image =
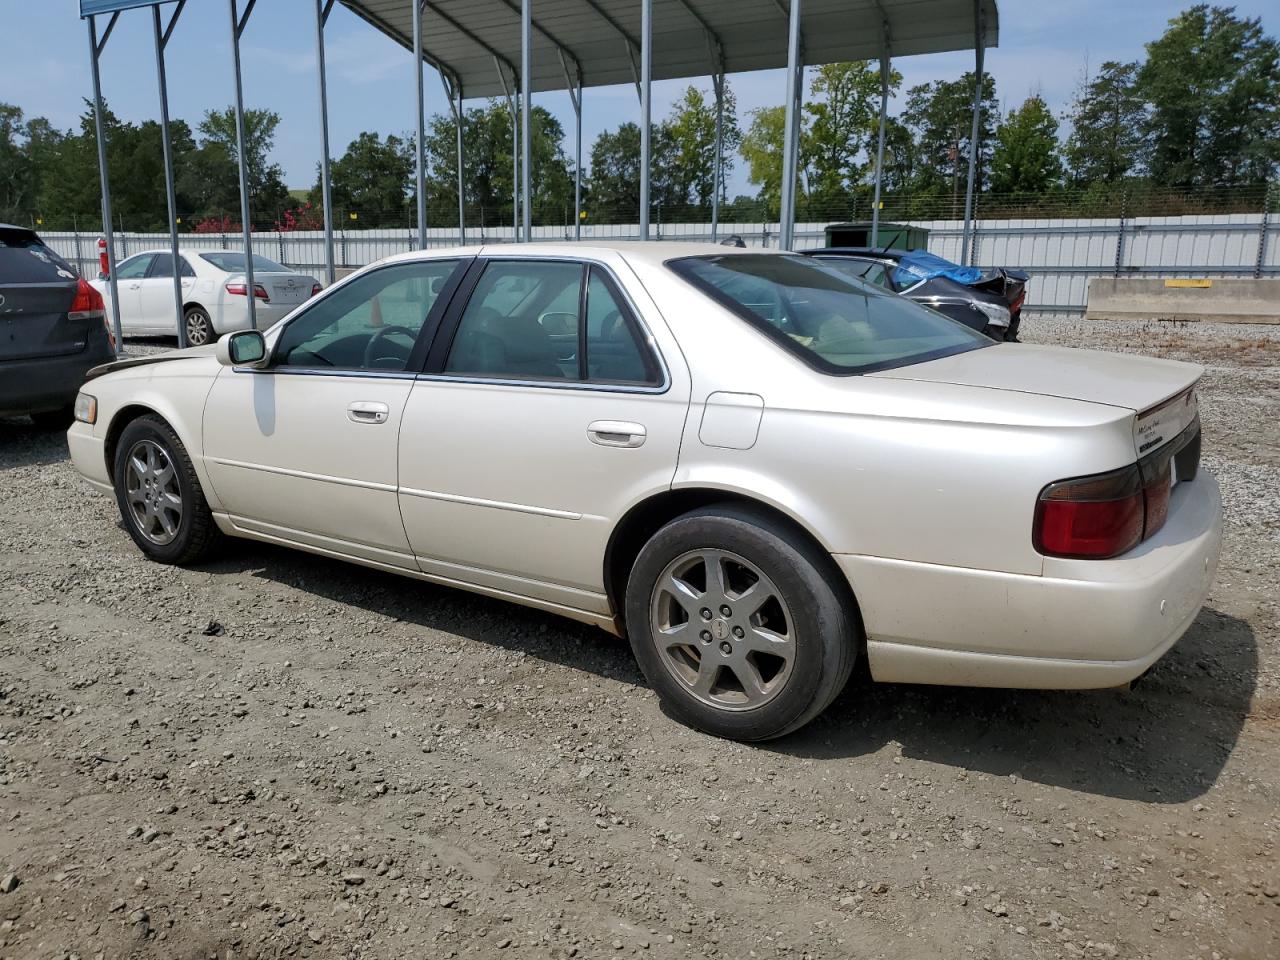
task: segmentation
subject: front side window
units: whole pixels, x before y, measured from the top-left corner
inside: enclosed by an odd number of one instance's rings
[[[495,260],[487,265],[463,312],[444,366],[444,373],[497,379],[582,381],[627,384],[655,384],[660,380],[657,366],[639,338],[636,324],[600,268],[575,262]]]
[[[768,335],[774,341],[815,368],[833,374],[866,373],[934,359],[991,345],[992,341],[957,322],[808,257],[771,254],[740,254],[682,258],[668,262],[668,266],[692,285]]]
[[[154,258],[154,254],[141,254],[124,261],[117,266],[117,280],[141,279],[145,276]]]
[[[374,270],[334,290],[287,324],[277,343],[272,366],[404,371],[415,344],[442,290],[460,263],[456,260],[432,260],[404,263]]]

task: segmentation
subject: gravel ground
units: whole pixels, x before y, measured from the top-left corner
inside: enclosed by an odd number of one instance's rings
[[[83,488],[66,459],[65,440],[14,419],[0,428],[0,958],[507,957],[1204,958],[1280,957],[1280,761],[1277,602],[1280,590],[1280,329],[1044,320],[1028,320],[1024,339],[1191,358],[1210,366],[1201,395],[1207,462],[1222,480],[1229,530],[1217,585],[1193,629],[1134,693],[1045,693],[873,685],[861,674],[825,716],[797,735],[762,747],[720,742],[678,726],[660,711],[623,642],[548,615],[280,549],[237,541],[206,567],[178,571],[145,562],[118,525],[114,503]]]

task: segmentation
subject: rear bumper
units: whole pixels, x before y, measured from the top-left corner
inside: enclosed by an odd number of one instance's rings
[[[56,410],[71,406],[89,368],[116,359],[104,343],[104,348],[100,350],[89,348],[74,354],[25,360],[0,360],[0,414],[24,414]]]
[[[1045,560],[1044,575],[1039,577],[847,555],[835,556],[858,597],[866,631],[870,669],[877,681],[1020,688],[1081,689],[1117,686],[1139,677],[1189,629],[1208,594],[1219,559],[1222,534],[1221,500],[1217,482],[1203,469],[1195,481],[1175,488],[1168,522],[1158,534],[1124,557],[1106,561]]]

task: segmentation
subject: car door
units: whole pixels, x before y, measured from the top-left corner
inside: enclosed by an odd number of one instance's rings
[[[216,496],[233,524],[249,532],[364,560],[416,570],[397,505],[397,440],[406,401],[426,353],[426,343],[461,272],[461,260],[454,258],[400,262],[361,273],[318,298],[272,336],[270,365],[260,370],[222,368],[207,398],[204,416],[203,456]]]
[[[117,265],[116,286],[120,300],[120,314],[122,333],[133,334],[147,332],[140,308],[140,295],[141,287],[154,258],[154,253],[142,253],[126,259]],[[104,299],[109,302],[111,289],[109,283],[104,285]]]
[[[156,333],[173,333],[176,337],[179,323],[178,307],[175,303],[172,267],[172,254],[168,252],[155,253],[144,279],[139,282],[138,297],[138,312],[141,325]],[[182,275],[182,295],[185,302],[194,288],[195,274],[190,265],[180,256]]]
[[[651,332],[662,324],[638,283],[629,292],[615,271],[601,263],[572,259],[493,258],[474,263],[431,349],[427,367],[410,394],[400,438],[400,507],[410,545],[424,572],[595,613],[609,612],[603,581],[604,553],[614,524],[632,504],[672,483],[690,395],[684,364],[666,363]],[[643,302],[651,312],[647,322],[634,303]],[[668,354],[680,359],[669,341]]]

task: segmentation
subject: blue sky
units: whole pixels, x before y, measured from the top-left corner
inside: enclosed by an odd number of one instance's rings
[[[1067,108],[1087,63],[1096,66],[1107,59],[1133,59],[1188,2],[1092,0],[1000,0],[1000,48],[988,51],[987,64],[1006,108],[1038,91],[1060,116]],[[274,155],[291,187],[310,186],[320,151],[311,0],[260,0],[241,43],[246,105],[272,108],[282,116]],[[73,126],[91,90],[86,31],[75,0],[0,0],[0,36],[6,39],[0,63],[0,100],[16,103],[29,116],[44,115],[60,128]],[[401,133],[413,127],[414,95],[411,56],[338,5],[327,28],[331,140],[336,155],[362,130]],[[227,105],[234,99],[226,0],[191,0],[176,29],[167,58],[171,115],[195,122],[206,109]],[[134,122],[158,116],[150,9],[125,11],[103,57],[103,88],[113,110]],[[589,88],[584,95],[584,155],[597,133],[640,115],[633,86]],[[730,75],[742,118],[753,108],[780,103],[784,86],[781,70]],[[895,65],[904,75],[904,86],[957,76],[972,66],[972,53],[901,58]],[[1235,5],[1241,15],[1260,16],[1269,35],[1280,33],[1280,6],[1251,0]],[[687,82],[669,81],[654,85],[654,117],[664,116]],[[571,133],[572,113],[566,93],[535,95],[535,101],[558,115]],[[427,70],[428,113],[448,110],[442,88],[434,71]],[[750,191],[740,161],[730,179],[730,193]],[[697,81],[709,93],[710,83]]]

